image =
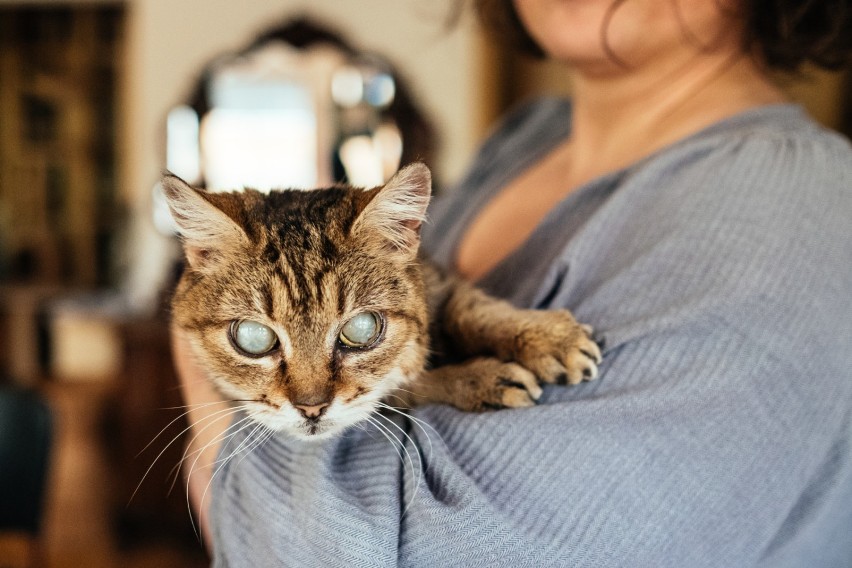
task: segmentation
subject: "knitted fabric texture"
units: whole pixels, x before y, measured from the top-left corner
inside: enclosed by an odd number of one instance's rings
[[[852,566],[852,149],[846,140],[817,126],[795,105],[779,105],[752,110],[709,127],[630,166],[581,186],[550,212],[527,241],[480,281],[487,290],[523,307],[572,309],[579,320],[593,325],[606,345],[600,380],[571,387],[549,386],[536,408],[471,414],[440,405],[418,408],[412,414],[431,425],[425,429],[398,415],[387,431],[405,445],[403,456],[370,424],[323,443],[305,443],[278,436],[224,464],[215,477],[211,511],[216,566],[381,567],[723,567]],[[506,183],[569,135],[571,104],[548,98],[512,114],[483,146],[470,172],[456,190],[434,203],[424,234],[424,246],[437,261],[449,267],[467,224]],[[251,427],[227,440],[221,458],[241,450]]]

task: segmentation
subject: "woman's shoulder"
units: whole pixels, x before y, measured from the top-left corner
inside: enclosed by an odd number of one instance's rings
[[[796,105],[779,105],[755,110],[732,118],[680,142],[625,172],[619,198],[624,200],[634,215],[656,218],[667,215],[696,224],[711,224],[769,234],[787,229],[808,230],[807,219],[823,219],[825,223],[845,224],[841,217],[852,215],[852,146],[846,138],[817,124]]]
[[[590,290],[619,290],[590,310],[620,320],[634,309],[637,321],[649,322],[675,313],[729,320],[772,318],[777,314],[819,313],[823,325],[836,320],[836,327],[849,327],[840,321],[850,314],[847,299],[852,290],[852,233],[848,230],[852,211],[852,148],[846,139],[817,125],[796,107],[766,108],[693,137],[629,170],[592,215],[576,240],[569,242],[563,253],[580,275],[572,287],[566,286],[564,304],[591,302]]]
[[[712,186],[735,177],[737,185],[747,184],[777,194],[780,188],[796,186],[800,189],[811,188],[815,190],[841,182],[848,186],[852,165],[852,145],[845,137],[818,124],[798,105],[784,104],[754,109],[720,122],[680,142],[661,155],[656,166],[670,168],[671,173],[691,175]]]

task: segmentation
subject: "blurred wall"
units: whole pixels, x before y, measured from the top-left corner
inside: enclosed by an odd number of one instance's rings
[[[383,54],[402,70],[417,99],[437,128],[439,147],[437,166],[445,182],[455,179],[467,164],[481,130],[481,115],[476,111],[478,74],[481,42],[471,24],[447,29],[446,22],[454,0],[127,0],[128,17],[125,89],[122,185],[128,202],[138,213],[131,239],[133,261],[129,281],[131,295],[142,305],[149,300],[151,275],[164,270],[162,249],[172,245],[153,231],[150,222],[150,191],[164,165],[165,116],[170,108],[187,96],[191,83],[204,64],[219,53],[244,47],[258,33],[290,16],[310,15],[335,27],[356,46]]]
[[[455,177],[466,163],[475,141],[472,87],[476,62],[476,38],[469,27],[446,31],[444,23],[453,0],[128,0],[129,11],[126,144],[129,155],[126,187],[135,195],[145,195],[163,166],[164,119],[168,109],[186,96],[190,83],[207,60],[224,51],[243,47],[254,35],[289,16],[307,14],[327,22],[345,34],[355,45],[384,54],[398,66],[412,85],[414,93],[436,123],[441,143],[438,166],[447,179]]]

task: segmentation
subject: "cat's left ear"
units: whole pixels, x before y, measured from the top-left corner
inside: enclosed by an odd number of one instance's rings
[[[172,216],[178,226],[187,261],[191,267],[199,271],[214,270],[218,262],[227,252],[237,250],[248,244],[248,237],[240,226],[226,211],[228,205],[227,194],[213,194],[192,187],[179,177],[167,173],[160,181]]]
[[[400,252],[407,256],[415,257],[420,243],[420,229],[426,217],[426,211],[431,195],[431,172],[424,163],[414,163],[403,168],[384,186],[370,191],[376,193],[359,215],[353,226],[353,231],[371,230],[382,236],[391,252]]]

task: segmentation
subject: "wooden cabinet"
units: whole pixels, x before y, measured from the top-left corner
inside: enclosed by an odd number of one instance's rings
[[[101,5],[0,5],[0,256],[4,279],[22,283],[61,284],[88,287],[107,284],[110,279],[110,251],[120,222],[117,202],[115,141],[117,125],[117,85],[122,66],[123,7],[119,4]]]

